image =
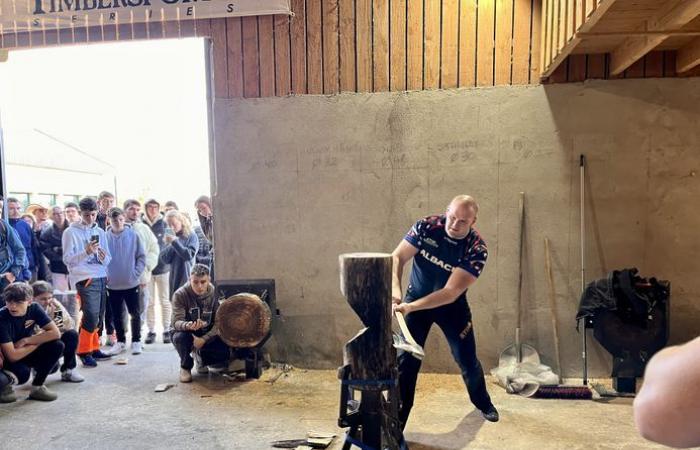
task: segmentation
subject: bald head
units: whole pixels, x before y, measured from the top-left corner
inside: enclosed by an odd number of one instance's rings
[[[447,208],[446,215],[446,232],[451,238],[458,239],[462,239],[468,235],[477,218],[478,209],[478,205],[474,198],[468,195],[457,195],[450,203]]]

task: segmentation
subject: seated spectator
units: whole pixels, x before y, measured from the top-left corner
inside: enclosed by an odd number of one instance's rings
[[[66,220],[70,223],[75,223],[80,222],[80,218],[78,205],[73,202],[66,203],[64,208],[65,216]]]
[[[122,209],[115,207],[108,211],[108,218],[110,225],[106,233],[107,242],[112,258],[107,268],[107,293],[108,301],[111,306],[117,337],[117,341],[107,354],[116,355],[125,351],[126,347],[125,325],[126,321],[124,306],[125,304],[131,319],[131,352],[135,355],[142,353],[141,334],[140,279],[146,267],[146,256],[144,247],[137,234],[130,225],[125,223],[125,216]]]
[[[48,317],[52,319],[58,328],[61,335],[61,340],[64,344],[63,359],[63,363],[60,367],[62,381],[78,383],[85,380],[76,370],[76,353],[78,342],[78,334],[75,329],[75,325],[71,317],[65,308],[53,295],[53,287],[48,282],[42,281],[38,281],[32,284],[34,302],[39,304]]]
[[[172,342],[180,357],[180,382],[187,383],[192,381],[191,371],[197,358],[197,373],[207,373],[209,366],[219,366],[228,364],[230,356],[230,347],[220,339],[214,326],[215,316],[219,303],[215,296],[214,287],[211,283],[209,270],[205,265],[197,264],[192,268],[188,283],[176,291],[172,298],[173,311],[172,316]]]
[[[173,293],[182,286],[187,283],[190,271],[195,262],[195,256],[199,248],[199,243],[196,235],[192,230],[190,222],[182,213],[177,210],[172,210],[165,214],[165,220],[169,227],[166,231],[164,238],[166,245],[160,253],[160,259],[166,264],[170,264],[170,292]]]
[[[68,279],[68,270],[63,261],[62,234],[69,225],[69,223],[65,218],[63,210],[59,205],[52,208],[52,218],[53,224],[49,227],[43,230],[39,238],[39,247],[42,253],[49,261],[49,268],[53,285],[60,291],[67,291],[70,289]]]
[[[0,347],[4,357],[3,370],[12,374],[19,384],[23,384],[29,380],[32,368],[35,373],[29,398],[44,401],[54,401],[58,396],[46,387],[44,383],[51,370],[56,365],[64,350],[64,345],[60,338],[60,332],[55,323],[50,319],[39,305],[30,303],[33,297],[33,291],[30,285],[22,282],[10,284],[3,292],[3,296],[6,306],[0,309]],[[0,402],[8,403],[17,400],[10,385],[5,385],[0,393]],[[41,328],[43,332],[33,335],[35,325]]]

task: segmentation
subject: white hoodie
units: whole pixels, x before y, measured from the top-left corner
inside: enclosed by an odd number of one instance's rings
[[[94,223],[91,227],[86,225],[81,222],[73,223],[65,230],[62,236],[63,260],[69,271],[69,278],[71,285],[75,286],[78,282],[92,278],[107,278],[107,267],[111,259],[111,255],[108,246],[105,232]],[[100,261],[96,254],[88,255],[86,249],[93,235],[99,235],[99,245],[105,254],[104,260]]]

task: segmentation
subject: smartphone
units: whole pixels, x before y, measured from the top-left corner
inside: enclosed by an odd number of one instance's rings
[[[90,241],[91,243],[95,242],[99,243],[99,235],[97,234],[95,234],[90,237]]]
[[[63,311],[59,309],[59,310],[54,311],[53,316],[54,316],[54,320],[58,321],[62,321],[63,319]]]
[[[195,307],[190,309],[190,315],[192,319],[192,320],[196,320],[200,319],[200,309],[199,307]]]
[[[165,231],[165,235],[167,235],[174,236],[175,234],[173,229],[169,227],[167,228],[165,228],[164,233]]]

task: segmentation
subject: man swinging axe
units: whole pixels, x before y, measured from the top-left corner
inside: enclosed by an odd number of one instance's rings
[[[392,295],[394,303],[394,311],[405,315],[407,326],[417,345],[424,346],[431,326],[434,322],[441,328],[446,337],[455,360],[459,366],[471,401],[488,421],[498,422],[499,415],[488,394],[482,368],[476,354],[475,340],[470,309],[466,297],[467,289],[476,282],[482,271],[488,256],[486,244],[473,226],[477,219],[478,205],[474,199],[467,195],[459,195],[450,202],[444,215],[429,216],[416,222],[392,253],[393,259]],[[399,414],[401,424],[404,428],[414,402],[416,382],[422,361],[409,352],[403,352],[399,357],[399,384],[401,403]],[[414,259],[406,296],[402,301],[401,281],[404,265]]]

